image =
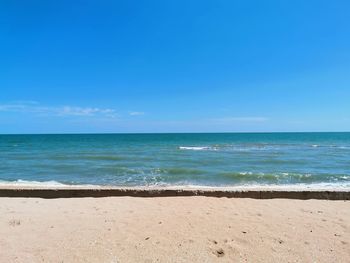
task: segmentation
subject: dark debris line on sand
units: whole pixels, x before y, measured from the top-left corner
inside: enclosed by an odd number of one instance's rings
[[[308,199],[335,200],[350,200],[350,191],[324,191],[320,190],[316,191],[299,191],[277,190],[214,190],[170,189],[152,189],[142,188],[138,189],[128,188],[93,188],[89,189],[83,188],[79,189],[75,188],[64,188],[50,189],[46,188],[42,189],[38,188],[0,188],[0,197],[27,197],[50,198],[63,198],[86,197],[98,197],[121,196],[146,197],[152,197],[201,196],[216,197],[239,198],[270,199],[278,198],[307,200]]]

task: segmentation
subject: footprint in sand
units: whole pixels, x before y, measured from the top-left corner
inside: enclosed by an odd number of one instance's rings
[[[212,248],[211,250],[213,254],[217,256],[218,257],[223,257],[225,254],[223,249],[221,248]],[[218,242],[215,240],[213,240],[209,239],[209,241],[215,245],[218,245]]]
[[[9,221],[9,225],[12,226],[18,226],[22,223],[21,222],[20,220],[13,219]]]
[[[219,243],[215,240],[210,240],[213,244],[217,244]]]
[[[223,249],[221,248],[217,249],[212,252],[218,257],[223,257],[225,254]]]

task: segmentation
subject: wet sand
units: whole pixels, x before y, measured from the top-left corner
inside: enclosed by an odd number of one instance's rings
[[[155,197],[151,198],[131,197],[77,198],[46,199],[36,198],[0,198],[0,262],[263,262],[350,262],[350,201],[310,200],[272,199],[261,200],[246,198],[222,198],[198,196],[190,197]]]

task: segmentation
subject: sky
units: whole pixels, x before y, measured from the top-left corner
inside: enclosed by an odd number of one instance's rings
[[[0,1],[0,133],[72,133],[179,132],[263,132],[298,131],[350,131],[350,1],[295,0],[195,1],[132,1],[27,1]]]

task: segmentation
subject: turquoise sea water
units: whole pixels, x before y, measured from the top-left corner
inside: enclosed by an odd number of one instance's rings
[[[0,135],[0,183],[32,183],[41,182],[45,184],[61,183],[71,185],[77,184],[127,186],[164,185],[232,186],[251,185],[315,185],[319,184],[350,187],[350,133],[228,133],[218,134],[100,134],[68,135]]]

